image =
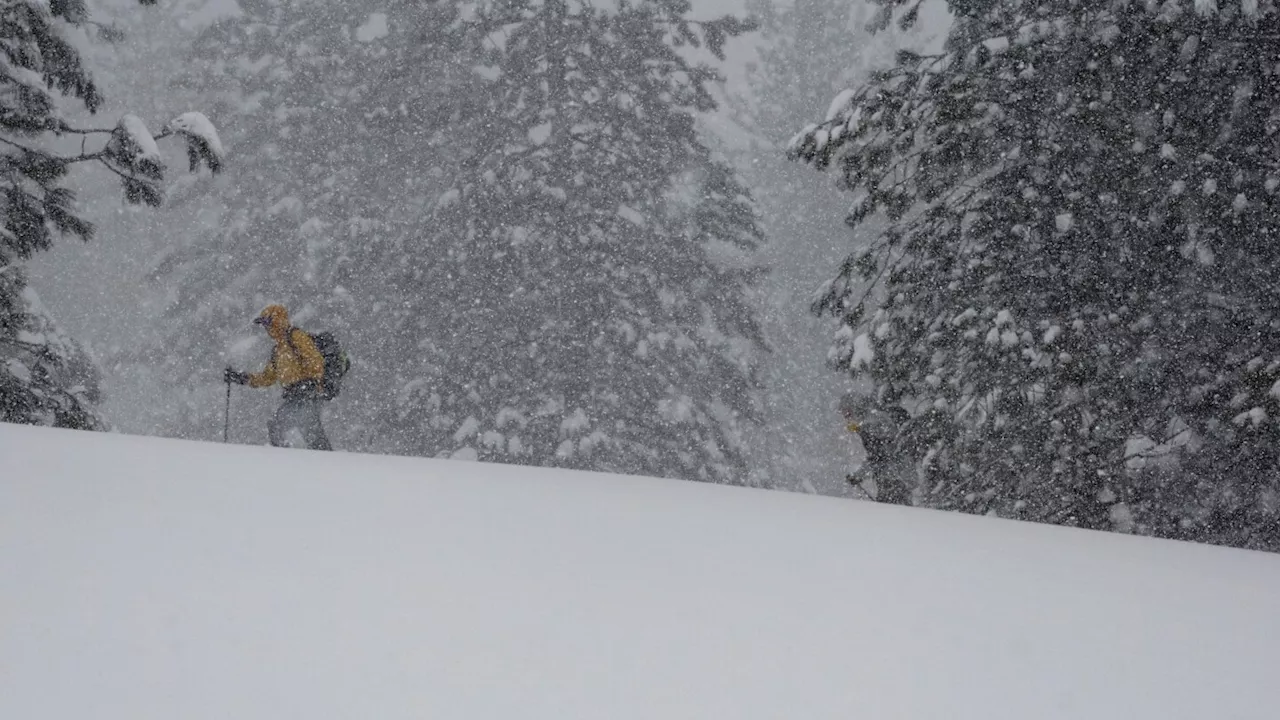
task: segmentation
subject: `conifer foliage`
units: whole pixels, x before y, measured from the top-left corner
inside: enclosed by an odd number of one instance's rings
[[[761,420],[750,444],[753,470],[763,484],[829,494],[846,494],[854,490],[844,481],[851,459],[851,439],[833,405],[848,383],[824,365],[830,318],[803,317],[815,285],[859,240],[842,222],[847,199],[828,178],[790,160],[781,151],[799,124],[826,110],[837,92],[893,58],[884,45],[901,38],[873,37],[865,31],[867,5],[846,0],[751,0],[746,7],[760,27],[748,42],[757,49],[758,61],[747,64],[747,83],[726,97],[729,112],[721,112],[743,131],[723,135],[720,144],[733,159],[759,206],[761,227],[768,240],[756,258],[769,269],[769,278],[750,290],[772,352],[761,361],[762,397]]]
[[[203,164],[218,170],[222,150],[215,130],[200,113],[185,113],[154,137],[140,118],[126,113],[113,128],[74,128],[64,117],[59,98],[77,101],[92,114],[102,108],[103,96],[77,51],[75,36],[104,30],[91,22],[84,0],[5,0],[0,5],[0,331],[0,420],[92,429],[102,426],[92,407],[96,399],[96,373],[84,350],[61,334],[27,283],[23,263],[35,253],[49,248],[56,234],[90,240],[94,227],[78,215],[73,192],[63,185],[71,167],[78,163],[100,163],[118,176],[129,202],[159,205],[165,168],[156,140],[174,134],[186,139],[194,171]]]
[[[720,482],[742,482],[746,475],[741,427],[755,416],[755,361],[762,339],[743,292],[754,273],[748,258],[760,239],[753,203],[728,168],[698,141],[694,113],[715,107],[707,87],[713,71],[687,61],[679,48],[696,45],[720,54],[725,39],[750,27],[731,17],[695,23],[682,0],[625,1],[610,10],[571,0],[518,0],[480,5],[473,24],[484,39],[482,106],[455,131],[466,163],[425,224],[427,248],[406,266],[403,281],[441,298],[420,317],[391,333],[413,342],[414,371],[402,394],[397,421],[425,452],[506,462],[619,471]]]
[[[695,45],[715,51],[747,25],[731,18],[693,22],[684,2],[646,2],[605,9],[557,0],[457,4],[406,0],[391,3],[283,0],[255,0],[205,31],[193,47],[191,89],[233,119],[244,166],[216,209],[218,224],[158,262],[154,278],[174,290],[160,361],[192,384],[192,416],[174,434],[211,437],[219,358],[263,301],[283,300],[301,326],[336,330],[353,356],[354,370],[330,413],[335,444],[348,449],[645,472],[732,482],[745,476],[740,427],[753,413],[754,357],[760,338],[742,289],[754,274],[748,255],[759,239],[752,202],[730,171],[697,141],[694,114],[715,105],[705,86],[714,73],[683,58],[679,49]]]
[[[834,350],[840,367],[872,381],[877,404],[908,407],[913,417],[900,428],[892,451],[922,463],[914,501],[931,506],[1260,547],[1279,548],[1280,301],[1275,291],[1280,274],[1280,139],[1280,39],[1277,8],[1270,0],[1208,1],[1054,0],[950,3],[957,18],[944,52],[934,57],[901,53],[896,66],[839,99],[830,118],[799,133],[791,155],[817,167],[835,169],[854,197],[853,225],[881,215],[889,222],[873,247],[846,261],[815,306],[845,323]],[[911,23],[919,4],[885,2],[879,21]]]
[[[235,181],[204,198],[200,213],[183,239],[170,245],[156,262],[150,279],[170,298],[158,344],[129,361],[148,367],[160,366],[184,388],[162,430],[179,437],[212,439],[221,435],[220,377],[224,363],[261,363],[264,348],[227,358],[228,348],[262,336],[248,322],[267,302],[284,302],[298,326],[335,332],[350,351],[354,368],[339,399],[330,405],[330,435],[337,447],[372,452],[407,452],[381,412],[395,401],[407,360],[419,354],[391,331],[395,325],[417,319],[440,301],[427,287],[399,283],[395,271],[428,249],[418,239],[428,198],[438,197],[464,157],[450,149],[455,123],[479,97],[474,70],[481,39],[459,21],[459,5],[425,0],[244,0],[240,11],[203,29],[193,42],[182,84],[224,119],[239,156]],[[232,409],[233,439],[264,442],[262,408],[247,398]]]

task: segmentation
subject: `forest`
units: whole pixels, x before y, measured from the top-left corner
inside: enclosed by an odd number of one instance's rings
[[[295,326],[338,336],[352,362],[340,395],[322,406],[329,439],[344,451],[602,471],[801,492],[1273,551],[1280,547],[1280,251],[1270,251],[1280,223],[1280,14],[1272,0],[931,0],[469,0],[0,0],[0,378],[0,422],[264,445],[276,394],[231,386],[224,369],[257,371],[274,355],[255,318],[269,304],[286,306]]]

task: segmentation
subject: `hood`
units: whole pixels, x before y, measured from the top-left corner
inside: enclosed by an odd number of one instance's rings
[[[266,326],[269,334],[274,340],[279,341],[283,340],[290,325],[290,321],[287,309],[280,305],[274,304],[266,307],[259,315],[259,319],[267,322]]]

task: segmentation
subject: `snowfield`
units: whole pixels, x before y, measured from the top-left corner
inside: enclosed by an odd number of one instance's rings
[[[1278,556],[798,495],[648,479],[455,462],[209,444],[0,425],[0,717],[26,720],[637,719],[933,720],[1270,719],[1277,717],[1276,670],[1280,665],[1280,560]]]

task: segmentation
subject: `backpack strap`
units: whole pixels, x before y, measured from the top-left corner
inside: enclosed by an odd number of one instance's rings
[[[299,355],[293,339],[293,333],[299,329],[294,326],[290,326],[286,331],[286,342],[296,357]]]
[[[295,332],[302,331],[302,329],[295,326],[290,326],[287,330],[286,341],[294,354],[297,362],[301,365],[302,361],[301,356],[297,349],[293,336]],[[324,369],[322,368],[321,378],[315,380],[317,392],[323,392],[324,384]]]

